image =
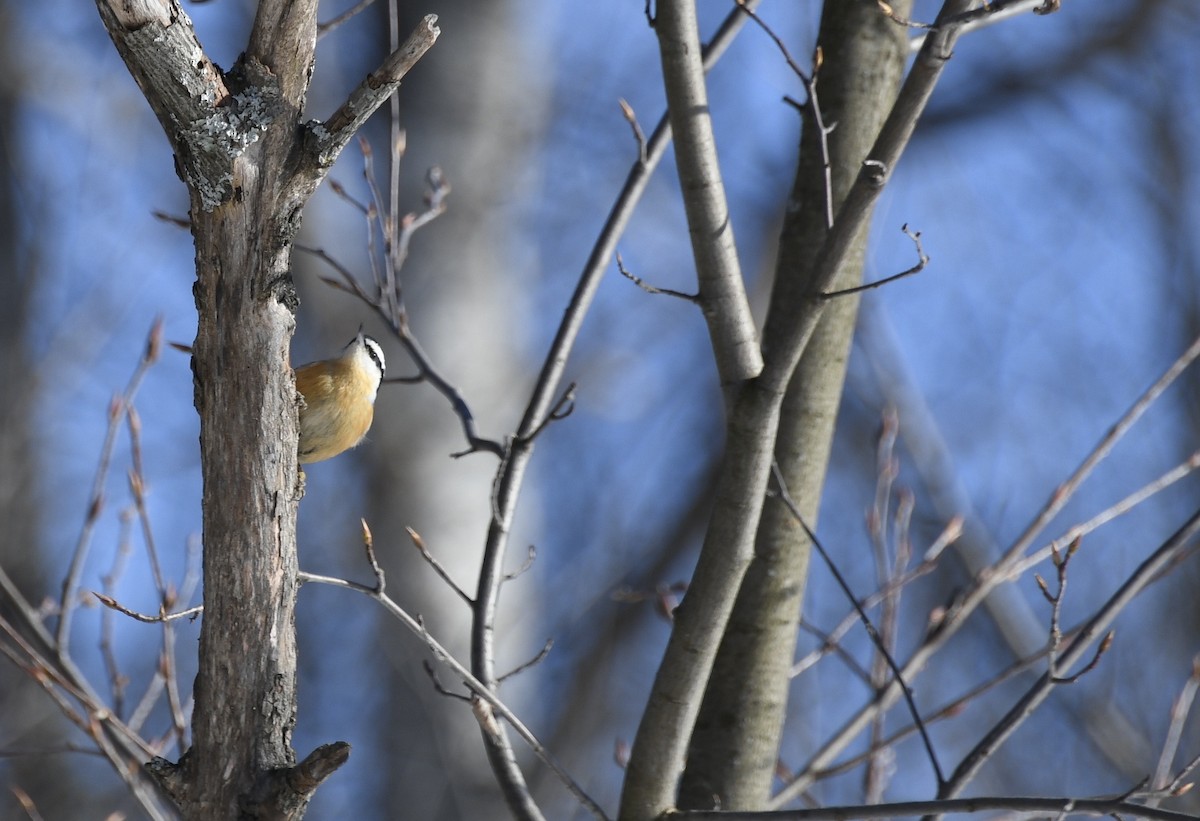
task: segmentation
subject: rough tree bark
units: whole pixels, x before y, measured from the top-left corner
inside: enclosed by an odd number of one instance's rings
[[[731,811],[767,808],[787,703],[788,686],[811,545],[789,511],[778,500],[765,503],[757,535],[754,559],[748,569],[714,667],[689,750],[688,763],[681,786],[681,807],[701,809],[718,805]],[[898,93],[907,49],[906,32],[871,3],[826,2],[817,41],[823,56],[818,75],[819,102],[824,124],[837,123],[828,135],[829,191],[825,173],[825,157],[811,106],[805,107],[799,163],[782,230],[774,287],[763,342],[768,348],[813,292],[812,268],[828,228],[827,214],[838,210]],[[815,526],[857,312],[857,295],[832,300],[825,311],[786,391],[775,446],[775,457],[793,495],[810,525]],[[868,230],[862,225],[831,283],[835,291],[860,283]],[[897,14],[907,17],[912,3],[892,3]]]
[[[299,228],[303,206],[358,127],[397,88],[400,78],[438,36],[431,16],[325,123],[302,120],[316,39],[316,0],[265,0],[260,3],[246,50],[227,73],[208,60],[178,0],[97,1],[100,15],[124,61],[146,96],[174,149],[177,171],[188,186],[197,271],[194,293],[200,319],[193,354],[195,401],[201,419],[204,549],[204,610],[193,720],[193,745],[177,765],[156,759],[149,767],[188,819],[301,818],[314,791],[349,755],[344,742],[321,746],[298,765],[290,741],[296,719],[294,606],[297,587],[295,524],[299,493],[297,462],[297,396],[288,359],[297,305],[289,271],[292,242]]]

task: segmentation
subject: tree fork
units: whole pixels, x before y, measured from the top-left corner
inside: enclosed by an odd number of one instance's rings
[[[325,122],[302,122],[316,39],[316,0],[260,1],[246,51],[227,75],[207,58],[178,0],[96,0],[100,15],[118,50],[161,123],[176,155],[176,169],[188,187],[198,275],[194,288],[199,321],[192,359],[196,406],[201,418],[204,549],[204,612],[193,718],[193,745],[177,765],[157,759],[147,768],[188,819],[301,818],[316,787],[349,757],[348,744],[322,745],[298,765],[290,740],[296,717],[296,648],[294,610],[297,591],[297,397],[288,357],[297,303],[290,275],[290,254],[305,203],[356,130],[397,88],[402,77],[438,37],[435,16],[426,17],[415,33],[353,92],[340,110]]]

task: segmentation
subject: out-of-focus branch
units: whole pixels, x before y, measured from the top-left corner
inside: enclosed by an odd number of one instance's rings
[[[1171,768],[1179,747],[1186,722],[1200,687],[1200,656],[1193,659],[1191,673],[1173,704],[1167,734],[1161,749],[1159,760],[1149,784],[1151,788],[1156,790],[1169,789],[1173,786]],[[1158,806],[1159,797],[1155,796],[1148,799],[1148,805]]]
[[[1174,563],[1191,545],[1200,530],[1200,510],[1156,551],[1140,565],[1080,631],[1056,661],[1055,668],[1047,671],[965,757],[947,781],[939,790],[939,798],[952,798],[958,795],[995,751],[1043,702],[1058,683],[1056,671],[1080,663],[1094,642],[1101,639],[1117,616],[1155,577]]]
[[[980,7],[963,13],[960,17],[963,34],[984,28],[1025,13],[1047,13],[1051,10],[1057,10],[1058,0],[993,0]],[[922,31],[911,39],[909,44],[911,52],[917,52],[923,45],[928,32]],[[928,30],[924,24],[916,26]]]
[[[104,487],[118,431],[125,416],[130,412],[139,387],[149,369],[157,360],[161,350],[163,322],[160,317],[154,323],[148,335],[143,355],[122,394],[114,398],[109,408],[109,422],[91,492],[87,514],[63,583],[59,609],[60,616],[55,637],[58,655],[65,657],[70,655],[70,631],[83,565],[89,551],[93,529],[104,503]]]
[[[439,642],[431,635],[421,620],[412,616],[385,593],[382,572],[372,557],[371,562],[376,573],[377,585],[373,587],[343,579],[300,571],[300,582],[321,583],[359,592],[374,600],[426,645],[440,663],[446,665],[472,694],[472,701],[483,703],[487,707],[486,716],[498,716],[511,726],[537,756],[594,817],[606,821],[607,817],[602,808],[558,764],[534,734],[520,719],[495,693],[494,689],[486,686],[478,679]],[[476,707],[475,714],[483,723],[486,715]],[[494,728],[489,725],[484,732],[494,732]]]
[[[970,616],[993,596],[1007,594],[1011,568],[1020,562],[1036,537],[1071,498],[1082,483],[1136,422],[1163,393],[1200,355],[1200,338],[1197,338],[1129,408],[1068,478],[1053,491],[1045,506],[1013,544],[994,562],[981,561],[979,569],[972,572],[976,582],[960,595],[938,624],[933,626],[925,641],[904,664],[903,674],[906,680],[912,682],[933,656],[963,627]],[[828,769],[854,739],[858,738],[878,711],[890,708],[902,693],[894,681],[880,696],[849,719],[805,766],[773,799],[772,806],[780,807],[803,793],[815,781],[815,773]],[[1033,646],[1023,627],[1011,635],[1023,646]]]
[[[4,571],[0,567],[0,593],[16,623],[0,615],[0,629],[7,638],[0,645],[0,651],[28,672],[60,706],[67,717],[89,736],[128,786],[134,798],[154,821],[168,821],[176,817],[173,809],[157,789],[155,783],[129,764],[146,760],[152,753],[140,736],[119,720],[69,657],[61,653],[54,637],[46,630],[36,609],[29,604]],[[68,694],[74,703],[63,695]]]
[[[1195,821],[1192,815],[1153,808],[1120,798],[1020,797],[982,797],[854,806],[839,806],[787,811],[747,812],[692,811],[672,813],[671,821],[849,821],[853,819],[887,819],[931,813],[977,813],[1005,810],[1016,813],[1049,813],[1061,818],[1071,813],[1152,819],[1156,821]]]
[[[763,365],[756,329],[745,290],[717,156],[700,49],[699,31],[694,0],[659,0],[655,29],[658,36],[670,120],[675,137],[675,154],[699,284],[699,299],[708,327],[720,379],[723,385],[734,385],[758,375]]]

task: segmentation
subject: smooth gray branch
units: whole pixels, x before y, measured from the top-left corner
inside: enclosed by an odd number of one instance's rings
[[[716,150],[701,53],[695,0],[659,0],[655,29],[658,36],[671,127],[675,135],[675,154],[699,284],[699,299],[708,327],[720,379],[723,385],[735,385],[758,375],[764,365],[758,335],[746,294]]]
[[[948,60],[957,33],[949,25],[929,39],[911,69],[868,157],[840,209],[812,268],[812,297],[768,351],[762,375],[746,384],[730,411],[725,455],[710,523],[688,594],[677,612],[675,624],[633,746],[622,801],[622,815],[631,819],[656,818],[675,805],[675,783],[683,768],[699,705],[743,577],[753,555],[754,541],[765,495],[784,393],[828,302],[822,298],[846,258],[906,145]],[[938,19],[942,21],[970,7],[970,0],[946,0]]]

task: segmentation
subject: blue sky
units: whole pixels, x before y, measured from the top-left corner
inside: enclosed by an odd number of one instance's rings
[[[1182,2],[1067,4],[1055,16],[1024,16],[963,37],[922,127],[878,206],[867,264],[867,278],[880,278],[914,264],[902,223],[920,231],[931,263],[923,273],[865,296],[893,325],[899,350],[934,415],[976,508],[1000,545],[1013,537],[1119,415],[1196,334],[1196,176],[1189,152],[1199,142],[1197,10]],[[440,99],[420,95],[421,85],[469,60],[478,34],[459,7],[442,8],[442,39],[400,91],[410,144],[402,181],[407,203],[418,204],[423,165],[440,163],[455,186],[448,214],[417,237],[406,284],[419,334],[472,402],[484,434],[510,432],[579,270],[635,152],[616,99],[628,99],[649,131],[663,107],[656,48],[638,2],[593,3],[497,5],[498,80],[467,74]],[[195,326],[191,237],[152,213],[185,214],[188,203],[162,134],[88,4],[50,2],[9,9],[19,103],[3,142],[13,168],[34,292],[26,343],[38,398],[35,424],[42,550],[49,578],[56,578],[80,530],[111,396],[125,385],[154,317],[163,316],[167,339],[190,343]],[[641,293],[612,270],[603,285],[568,373],[579,385],[578,409],[540,442],[515,544],[537,543],[540,561],[505,605],[517,645],[533,652],[548,635],[559,642],[548,663],[513,685],[514,699],[546,733],[556,726],[564,689],[575,686],[588,635],[623,617],[610,592],[649,567],[705,475],[720,434],[720,403],[703,321],[691,305]],[[713,116],[748,288],[761,317],[780,211],[795,163],[798,117],[780,98],[802,92],[771,43],[751,25],[711,77]],[[186,356],[167,350],[138,394],[155,536],[173,579],[183,573],[185,546],[200,526],[198,429]],[[820,526],[859,591],[873,586],[862,521],[873,483],[868,460],[878,426],[877,389],[857,345]],[[311,595],[340,621],[312,625],[309,718],[303,719],[296,746],[359,730],[354,717],[385,675],[337,637],[380,628],[365,604],[324,590]],[[1131,642],[1089,683],[1158,733],[1197,646],[1187,616],[1164,628],[1162,608],[1145,601],[1130,613],[1126,636],[1161,635],[1171,650],[1146,661]],[[362,574],[352,547],[332,558],[313,544],[353,545],[357,517],[370,514],[368,477],[403,468],[377,464],[388,429],[379,429],[360,452],[313,470],[302,520],[302,565]],[[1062,520],[1089,516],[1182,460],[1196,448],[1194,379],[1163,400],[1107,461]],[[646,614],[603,672],[611,730],[579,742],[578,761],[603,802],[611,807],[621,777],[603,752],[615,737],[631,738],[667,627]],[[1081,617],[1193,509],[1196,484],[1187,481],[1087,541],[1097,558],[1080,563],[1073,617]],[[656,285],[689,291],[694,275],[671,161],[660,170],[620,247],[627,265]],[[396,480],[442,499],[472,489],[460,517],[447,505],[410,514],[431,544],[455,544],[465,584],[486,523],[486,457],[476,456]],[[325,117],[378,58],[377,20],[365,17],[322,40],[309,114]],[[318,286],[305,262],[296,360],[325,356],[341,346],[367,312]],[[380,412],[442,456],[456,448],[454,422],[427,386],[402,386],[381,394]],[[987,783],[1120,791],[1123,782],[1109,769],[1079,774],[1096,755],[1083,743],[1072,757],[1038,769],[1005,760]],[[364,231],[356,215],[324,189],[306,215],[305,239],[361,266]],[[227,68],[242,48],[250,3],[187,5],[210,55]],[[98,586],[120,534],[129,446],[119,443],[85,586]],[[357,797],[370,772],[350,767],[322,789],[319,808],[355,807],[360,817],[387,817],[379,784]],[[811,50],[818,4],[764,2],[761,12],[799,56]],[[136,679],[150,674],[153,628],[121,624],[122,657]],[[813,573],[805,616],[827,625],[846,605],[822,571]],[[122,583],[122,602],[152,610],[154,592],[137,550]],[[963,580],[948,562],[935,589],[914,596],[910,641],[920,632],[925,603]],[[918,489],[917,538],[927,541],[940,527],[907,467],[901,479]],[[681,553],[662,564],[666,584],[686,578],[697,544],[695,531]],[[351,147],[333,175],[363,197],[358,152]],[[987,626],[970,635],[985,667],[1005,659]],[[784,750],[797,759],[839,712],[835,706]],[[939,737],[950,760],[979,730],[965,721]],[[929,697],[964,686],[974,672],[950,665]],[[797,693],[842,686],[844,674],[831,666]],[[1123,681],[1120,663],[1150,665],[1146,687]],[[1049,734],[1071,714],[1060,704],[1028,736]],[[489,271],[466,250],[500,236]],[[1173,602],[1193,572],[1186,567],[1156,595]],[[702,22],[709,32],[729,5],[704,0]],[[79,647],[98,629],[93,611],[79,620]],[[830,801],[851,795],[855,785],[842,780],[821,795]],[[512,143],[490,166],[491,131]],[[918,767],[905,797],[920,796],[928,774]],[[1122,41],[1132,7],[1147,25]],[[471,296],[503,305],[483,320]],[[395,345],[387,349],[394,374],[409,371]],[[406,555],[394,560],[415,578],[423,569]],[[418,660],[409,667],[409,687],[422,687]],[[477,368],[485,350],[506,364]],[[1030,581],[1020,589],[1037,608],[1040,600]],[[494,103],[484,124],[468,115]]]

